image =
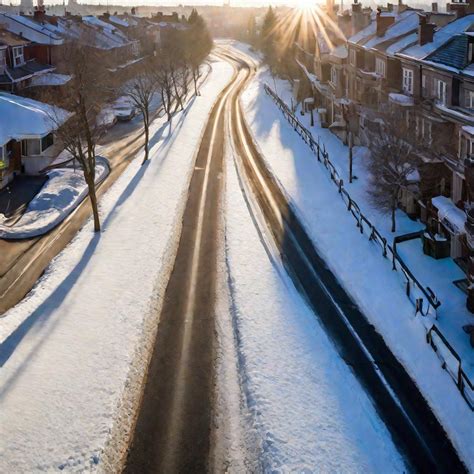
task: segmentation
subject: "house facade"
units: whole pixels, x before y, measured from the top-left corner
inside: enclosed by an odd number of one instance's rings
[[[56,143],[54,132],[57,127],[69,117],[67,112],[43,103],[8,93],[0,92],[0,115],[2,119],[2,127],[0,131],[0,188],[5,186],[14,179],[15,175],[24,174],[34,175],[41,173],[43,169],[50,165],[62,150],[61,146]]]

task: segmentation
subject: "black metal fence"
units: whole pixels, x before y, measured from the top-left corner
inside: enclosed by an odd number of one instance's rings
[[[407,296],[414,305],[415,309],[415,315],[427,316],[429,314],[436,318],[436,311],[441,303],[431,289],[422,285],[402,259],[397,255],[396,246],[392,247],[369,219],[362,212],[356,201],[352,198],[344,186],[344,182],[330,159],[324,143],[320,143],[320,137],[316,141],[309,130],[303,125],[286,104],[266,83],[264,87],[266,93],[272,98],[290,124],[329,172],[331,179],[338,188],[339,193],[353,217],[360,233],[365,235],[380,248],[382,256],[391,260],[393,269],[399,272],[403,278]],[[472,410],[474,410],[474,397],[473,384],[463,370],[461,359],[434,323],[427,330],[427,341],[441,359],[443,366],[452,377],[464,398]]]

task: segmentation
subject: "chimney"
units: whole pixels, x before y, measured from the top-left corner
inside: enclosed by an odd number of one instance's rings
[[[469,4],[461,2],[457,2],[455,3],[450,3],[446,4],[447,12],[454,13],[455,13],[457,18],[460,18],[466,16],[466,12],[468,5]]]
[[[44,23],[45,19],[45,13],[44,6],[40,5],[39,4],[36,8],[35,6],[34,15],[34,20],[39,23]]]
[[[437,13],[438,11],[438,4],[437,2],[433,2],[432,5],[432,11],[433,13]]]
[[[395,20],[395,16],[382,16],[381,12],[382,13],[380,8],[377,9],[376,22],[376,35],[380,37],[384,35],[389,26],[393,24]]]
[[[358,0],[354,0],[354,3],[352,5],[352,13],[360,13],[361,11],[362,6],[359,2],[358,4]]]
[[[435,25],[431,23],[428,23],[428,17],[422,14],[418,14],[419,16],[418,40],[420,46],[422,46],[433,41]]]

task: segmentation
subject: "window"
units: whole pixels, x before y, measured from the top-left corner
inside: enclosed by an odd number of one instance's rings
[[[441,80],[437,80],[436,89],[436,96],[438,100],[442,105],[446,105],[447,101],[447,83]]]
[[[41,152],[41,141],[37,139],[26,139],[21,141],[21,148],[22,156],[28,156],[39,155]]]
[[[380,76],[385,77],[386,73],[386,65],[385,60],[380,58],[376,58],[375,67],[375,72],[380,75]]]
[[[353,66],[357,66],[357,53],[355,49],[351,49],[350,52],[350,64]]]
[[[41,139],[41,151],[43,152],[48,148],[53,145],[54,141],[53,135],[52,132]]]
[[[466,108],[473,109],[474,109],[474,91],[466,91],[465,94],[465,104]]]
[[[429,120],[422,119],[421,126],[422,126],[421,131],[421,135],[423,139],[427,141],[428,144],[431,144],[432,140],[432,124]]]
[[[408,94],[413,94],[413,70],[405,68],[403,68],[403,84],[402,82],[403,91]]]
[[[427,97],[429,93],[428,94],[427,85],[427,76],[424,74],[422,74],[422,95],[423,97]]]
[[[24,60],[24,50],[23,46],[13,47],[13,66],[16,67],[23,65],[25,61]]]
[[[332,67],[331,68],[331,82],[335,87],[337,84],[337,70],[334,66]]]

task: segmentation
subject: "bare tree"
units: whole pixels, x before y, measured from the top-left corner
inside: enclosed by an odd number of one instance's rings
[[[124,88],[125,93],[131,100],[140,112],[142,115],[145,137],[145,145],[144,143],[145,155],[142,164],[143,164],[148,160],[149,154],[149,137],[150,115],[150,105],[158,86],[157,84],[156,75],[152,73],[148,64],[147,63],[139,72],[137,76],[126,84]]]
[[[57,125],[57,136],[74,161],[80,164],[88,189],[88,195],[92,206],[94,221],[94,228],[95,232],[100,232],[100,220],[96,192],[95,176],[96,170],[96,144],[103,131],[103,126],[98,118],[101,108],[109,96],[111,88],[107,86],[107,75],[104,63],[95,49],[85,46],[83,41],[69,41],[63,49],[64,61],[72,77],[68,84],[62,103],[72,115],[64,124],[62,116],[55,112],[51,114],[51,118]]]
[[[410,177],[417,169],[419,161],[410,137],[414,132],[403,112],[392,109],[386,113],[382,113],[370,135],[370,144],[371,156],[369,164],[369,170],[371,177],[371,187],[369,193],[373,204],[379,209],[391,214],[391,231],[396,232],[396,211],[399,205],[401,194],[404,189],[408,190],[410,182]]]
[[[172,75],[173,73],[173,67],[170,59],[166,57],[162,57],[158,62],[154,73],[158,91],[159,91],[163,108],[167,116],[167,120],[170,121],[173,113],[172,109],[174,94],[174,88]]]

